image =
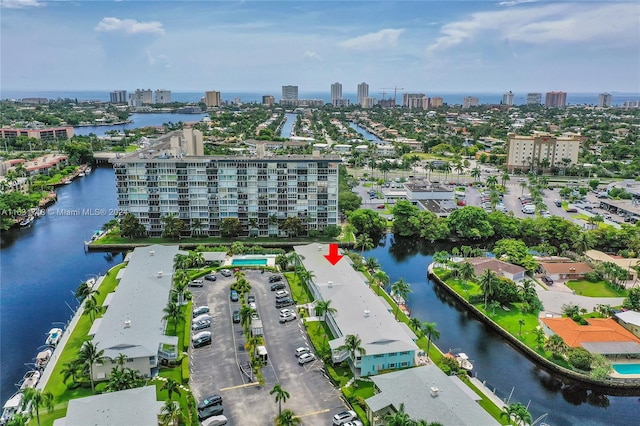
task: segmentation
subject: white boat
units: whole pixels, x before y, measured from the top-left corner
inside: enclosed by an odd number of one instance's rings
[[[26,218],[22,220],[19,224],[22,227],[27,227],[31,225],[34,219],[35,218],[31,216],[27,216]]]
[[[84,175],[87,175],[91,173],[92,172],[92,168],[91,167],[87,167],[84,173],[86,174]]]
[[[457,352],[454,350],[450,350],[445,356],[456,360],[461,368],[465,370],[470,371],[473,369],[473,365],[466,354],[461,352]]]
[[[86,175],[84,174],[86,173],[82,172],[78,174],[78,177],[83,177]]]
[[[48,348],[38,353],[36,357],[35,364],[36,368],[40,369],[44,369],[49,361],[51,357],[53,352],[52,349]]]
[[[29,388],[35,388],[35,387],[39,381],[41,375],[40,371],[36,370],[34,370],[27,372],[24,376],[22,382],[20,386],[20,390],[23,390]]]
[[[53,328],[48,332],[48,336],[45,342],[46,345],[52,346],[56,346],[62,336],[63,330],[59,328]]]
[[[4,425],[10,421],[15,415],[21,412],[21,409],[23,394],[19,392],[10,397],[4,405],[2,414],[0,417],[0,424]]]

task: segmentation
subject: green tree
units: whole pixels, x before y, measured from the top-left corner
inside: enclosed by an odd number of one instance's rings
[[[247,330],[248,330],[251,325],[252,320],[252,316],[257,313],[257,311],[249,306],[247,305],[243,305],[239,312],[241,323],[246,331]]]
[[[100,294],[98,290],[93,290],[92,286],[88,283],[86,282],[82,282],[76,290],[74,294],[75,298],[81,303],[84,299],[93,294],[99,295]]]
[[[85,300],[84,305],[83,315],[88,315],[93,323],[94,319],[103,312],[103,307],[98,302],[94,294],[92,294]]]
[[[276,384],[269,393],[271,395],[275,395],[275,401],[278,405],[278,417],[282,414],[281,404],[286,402],[290,397],[290,393],[283,389],[280,384]]]
[[[428,340],[427,353],[427,357],[429,357],[430,346],[432,340],[438,340],[440,336],[440,333],[435,322],[429,323],[431,322],[424,322],[422,325],[422,331],[423,335],[427,336]]]
[[[356,234],[367,234],[372,238],[376,238],[383,235],[387,227],[387,221],[376,212],[368,209],[358,209],[349,214],[348,217],[349,222],[356,230]]]
[[[355,365],[356,359],[356,352],[360,355],[358,356],[366,355],[366,350],[362,346],[361,340],[358,335],[352,335],[350,334],[345,336],[344,344],[336,348],[340,352],[346,350]]]
[[[160,416],[159,417],[161,426],[178,426],[182,422],[184,422],[185,418],[179,403],[171,400],[166,400],[163,407],[162,407]]]
[[[123,237],[136,238],[140,238],[146,235],[146,228],[141,224],[136,216],[131,213],[127,213],[121,220],[120,223],[120,233]]]
[[[163,310],[164,314],[163,319],[167,321],[173,321],[174,327],[174,332],[178,332],[178,325],[181,315],[182,317],[182,312],[181,307],[177,303],[170,301],[167,305]]]
[[[387,414],[384,419],[386,426],[410,426],[412,423],[409,415],[405,411],[405,407],[404,403],[400,403],[398,410],[392,413]]]
[[[399,278],[391,287],[391,291],[392,295],[398,296],[405,300],[411,292],[410,284],[403,279]],[[397,319],[399,308],[399,303],[396,303],[395,318]]]
[[[162,237],[167,238],[171,238],[175,239],[179,237],[181,233],[185,228],[185,223],[174,214],[169,214],[162,217],[161,220],[164,226],[162,233]]]
[[[487,309],[488,299],[494,294],[497,283],[497,274],[490,269],[486,269],[481,275],[479,279],[479,283],[484,297],[484,306],[485,312]]]
[[[574,367],[581,370],[589,370],[591,365],[592,359],[592,355],[586,350],[580,347],[576,347],[574,348],[570,348],[567,353],[567,358],[570,364]]]
[[[291,216],[286,219],[283,224],[281,228],[286,231],[289,237],[297,237],[305,231],[305,226],[303,222],[299,217],[295,216]]]
[[[413,236],[419,233],[419,230],[411,219],[418,215],[419,209],[409,201],[403,200],[399,200],[391,210],[394,216],[393,225],[393,233],[405,237]]]
[[[174,393],[179,396],[181,395],[181,387],[180,383],[175,380],[171,378],[166,378],[166,379],[160,389],[162,392],[162,390],[166,390],[168,395],[168,399],[171,400]]]
[[[473,206],[466,206],[462,208],[454,210],[448,217],[447,222],[449,229],[459,237],[471,239],[476,239],[487,238],[493,236],[494,232],[488,220],[488,215],[482,208]]]
[[[356,239],[354,246],[354,248],[361,248],[362,252],[361,253],[362,256],[364,256],[364,251],[367,250],[371,249],[375,246],[373,241],[371,237],[367,234],[360,234]]]
[[[520,319],[518,320],[519,328],[519,334],[521,337],[522,333],[522,326],[525,325],[525,321],[524,319]],[[497,302],[495,301],[496,300],[492,301],[492,307],[494,306],[494,302]],[[495,314],[495,307],[494,309],[494,316]],[[497,303],[498,305],[499,307],[499,303]]]
[[[203,229],[204,229],[204,225],[202,221],[198,218],[195,218],[191,220],[190,224],[191,236],[197,236],[201,234]]]
[[[512,403],[507,406],[503,408],[503,412],[501,413],[501,417],[506,417],[508,422],[515,425],[528,425],[532,423],[532,418],[530,414],[525,406],[518,402],[519,403]]]
[[[544,348],[552,352],[552,354],[561,355],[565,354],[568,348],[562,337],[556,334],[552,334],[549,338],[545,343]]]
[[[286,409],[279,414],[275,419],[275,426],[293,426],[301,424],[301,420],[297,417],[295,415],[293,411]]]
[[[83,343],[83,344],[79,352],[79,358],[80,362],[88,366],[90,380],[92,389],[92,393],[96,393],[95,392],[93,369],[93,365],[97,363],[102,363],[107,359],[104,355],[104,350],[98,349],[97,343],[91,341],[87,341]]]
[[[239,236],[242,231],[242,226],[238,218],[228,217],[230,218],[224,218],[220,223],[220,232],[223,237],[235,237]]]
[[[48,412],[52,412],[54,407],[53,402],[54,398],[52,393],[41,389],[31,388],[27,388],[23,390],[22,408],[23,410],[28,409],[30,414],[35,411],[38,426],[40,425],[40,408],[46,408]]]
[[[316,305],[315,310],[316,315],[322,318],[322,320],[325,320],[327,314],[334,315],[337,311],[337,309],[331,306],[331,301],[330,299],[325,301],[321,300],[317,301]]]
[[[388,275],[383,271],[381,270],[377,270],[372,276],[372,278],[377,285],[376,288],[377,288],[376,292],[379,296],[379,291],[378,289],[387,285],[390,283],[390,279]]]

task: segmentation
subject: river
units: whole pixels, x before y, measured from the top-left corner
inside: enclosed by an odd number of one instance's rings
[[[372,142],[377,143],[383,143],[383,142],[379,137],[365,129],[356,124],[350,121],[349,125],[350,127],[360,134],[366,139]]]
[[[295,125],[298,115],[299,114],[290,113],[286,113],[285,116],[286,120],[282,126],[280,133],[281,137],[285,138],[289,138],[290,137],[293,130],[293,126]]]
[[[181,121],[185,123],[190,122],[197,122],[209,115],[205,113],[195,114],[161,113],[137,113],[130,115],[128,119],[133,122],[127,124],[103,126],[90,126],[74,127],[75,135],[88,135],[92,133],[98,136],[102,136],[108,131],[116,130],[123,131],[126,129],[131,129],[150,126],[160,126],[167,122],[177,123]]]
[[[114,209],[116,205],[113,170],[99,167],[90,175],[58,189],[59,201],[50,208],[47,215],[36,221],[31,228],[3,233],[0,257],[1,284],[0,289],[0,352],[2,356],[0,367],[1,397],[3,403],[16,389],[14,385],[27,370],[25,363],[31,363],[53,322],[67,322],[72,312],[77,305],[72,293],[80,283],[95,274],[102,274],[124,259],[120,253],[85,253],[83,243],[111,217],[83,214],[82,209]],[[501,397],[506,398],[513,391],[510,402],[521,402],[529,407],[533,420],[548,413],[544,421],[553,426],[586,425],[637,425],[640,408],[638,397],[608,396],[594,393],[582,386],[569,386],[550,376],[510,346],[505,340],[476,320],[440,288],[427,280],[426,269],[435,251],[451,247],[418,244],[414,241],[399,241],[389,235],[375,248],[364,254],[378,259],[393,282],[402,277],[411,284],[412,292],[407,300],[413,315],[424,321],[435,322],[442,336],[435,343],[442,349],[459,348],[470,356],[474,364],[474,373]],[[78,215],[67,214],[78,211]]]

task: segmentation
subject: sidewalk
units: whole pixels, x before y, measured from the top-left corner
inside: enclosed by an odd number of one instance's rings
[[[475,377],[471,377],[470,380],[483,394],[495,404],[498,408],[502,409],[507,406],[504,401],[488,388],[479,379]]]

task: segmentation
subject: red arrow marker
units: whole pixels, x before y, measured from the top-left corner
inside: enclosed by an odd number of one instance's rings
[[[338,251],[338,244],[333,243],[335,244],[329,244],[329,254],[323,256],[332,264],[333,265],[334,265],[340,261],[344,256],[339,254]]]

